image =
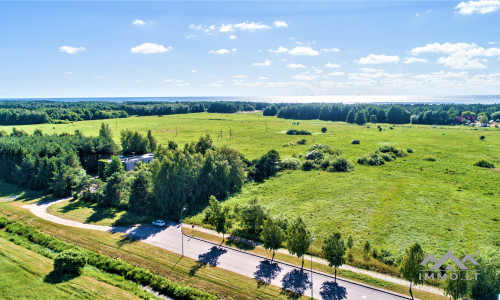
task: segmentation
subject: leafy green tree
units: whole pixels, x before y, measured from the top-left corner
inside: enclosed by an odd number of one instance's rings
[[[451,297],[455,300],[459,300],[470,295],[470,289],[468,284],[468,280],[466,280],[466,271],[459,270],[455,272],[452,271],[447,273],[447,277],[443,285],[443,289],[446,295]],[[456,277],[451,278],[453,273]]]
[[[344,262],[344,256],[346,252],[346,248],[343,240],[340,233],[336,232],[327,237],[324,242],[322,247],[323,257],[329,262],[329,266],[335,268],[335,282],[336,280],[337,268],[341,266]]]
[[[479,265],[475,267],[478,271],[477,280],[471,280],[471,295],[472,299],[477,300],[485,300],[494,299],[500,292],[500,255],[494,252],[492,253],[488,253],[479,258],[478,261]],[[471,278],[475,275],[469,274]]]
[[[356,119],[356,113],[354,109],[351,109],[347,115],[347,117],[346,122],[349,123],[355,123]]]
[[[275,255],[275,250],[280,248],[285,238],[285,234],[278,221],[270,217],[264,223],[263,230],[261,236],[263,243],[263,247],[266,249],[273,251],[272,261]]]
[[[111,157],[111,162],[108,163],[105,170],[105,176],[106,180],[115,173],[120,172],[124,172],[124,169],[121,161],[118,157],[114,156]]]
[[[479,119],[479,122],[482,124],[487,124],[488,122],[489,121],[487,116],[486,115],[482,115]]]
[[[141,155],[149,152],[149,139],[138,132],[134,132],[127,129],[128,130],[121,131],[120,136],[121,143],[122,147],[122,151],[124,155],[129,155],[133,154],[137,155]]]
[[[42,130],[37,128],[34,132],[33,135],[38,136],[43,136],[43,134]]]
[[[497,111],[491,114],[491,119],[497,122],[499,122],[500,120],[500,111]]]
[[[85,170],[81,168],[74,169],[64,164],[54,175],[53,180],[52,178],[51,188],[55,197],[62,197],[67,196],[71,194],[71,190],[77,187],[82,178],[84,178],[86,174]]]
[[[245,232],[251,236],[259,236],[262,230],[264,223],[269,217],[269,213],[267,209],[259,202],[257,198],[253,198],[255,199],[250,200],[248,204],[241,208],[239,212],[240,222],[242,228]]]
[[[99,137],[104,140],[111,141],[113,138],[112,130],[111,129],[109,125],[110,124],[101,123],[101,126],[99,132]]]
[[[419,276],[424,267],[419,264],[425,259],[425,255],[421,247],[417,242],[407,249],[404,256],[399,268],[403,278],[410,282],[410,294],[413,300],[412,288],[412,284],[422,284],[423,280]]]
[[[146,168],[141,168],[142,164],[138,164],[136,172],[135,170],[135,175],[132,181],[130,194],[128,206],[136,210],[142,210],[149,209],[151,206],[153,195],[152,191],[151,172]]]
[[[210,135],[207,134],[205,137],[200,137],[199,141],[196,143],[195,147],[195,151],[202,154],[203,155],[205,155],[206,151],[210,149],[213,149],[213,141],[210,136]]]
[[[227,207],[223,207],[219,201],[212,195],[209,200],[209,207],[207,215],[207,218],[210,225],[214,226],[217,233],[223,233],[223,243],[225,239],[225,234],[229,229],[231,225],[229,221],[229,210]]]
[[[393,105],[388,109],[387,114],[387,122],[393,124],[400,124],[409,123],[410,119],[410,114],[407,110],[400,106]]]
[[[363,254],[365,259],[367,259],[369,255],[370,249],[371,251],[371,246],[369,241],[366,241],[363,247]]]
[[[377,123],[377,117],[374,115],[370,115],[369,122],[372,123]]]
[[[270,177],[275,175],[277,172],[277,168],[279,163],[280,157],[279,153],[273,149],[261,157],[260,157],[255,166],[255,171],[254,178],[257,182],[261,182]]]
[[[367,122],[365,113],[362,111],[361,111],[356,114],[356,123],[359,125],[363,125],[367,123],[365,122]]]
[[[155,138],[153,136],[151,130],[148,130],[147,136],[148,144],[148,150],[149,152],[153,152],[156,151],[157,147],[157,142]]]
[[[352,249],[354,245],[354,242],[352,236],[350,235],[347,242],[347,247],[350,249]]]
[[[308,249],[309,245],[311,241],[311,236],[307,229],[307,228],[301,217],[296,218],[289,226],[287,230],[287,241],[286,245],[287,249],[291,254],[295,255],[299,258],[302,257],[302,269],[304,264],[304,256]]]
[[[81,251],[70,249],[62,252],[57,255],[54,260],[54,271],[63,274],[72,273],[77,274],[81,274],[83,268],[87,262],[87,258]]]
[[[104,206],[108,206],[119,207],[123,203],[128,203],[130,192],[130,181],[125,172],[114,172],[111,176],[107,178],[107,182],[104,188],[104,197],[103,202],[100,204]]]

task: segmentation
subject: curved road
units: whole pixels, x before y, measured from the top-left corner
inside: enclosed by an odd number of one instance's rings
[[[268,259],[229,247],[221,246],[201,239],[184,236],[184,256],[200,261],[200,267],[207,265],[215,266],[267,283],[272,284],[281,288],[309,296],[311,295],[311,274],[306,262],[304,270],[289,264],[276,261],[272,263]],[[52,205],[70,198],[47,203],[33,204],[27,206],[34,215],[55,223],[85,229],[123,233],[130,237],[175,253],[181,254],[181,235],[179,223],[169,223],[165,228],[159,228],[149,225],[143,225],[135,227],[116,227],[86,224],[58,217],[48,213],[47,208]],[[313,271],[313,290],[314,298],[327,300],[358,299],[387,300],[394,300],[409,299],[408,297],[379,289],[347,281],[338,278],[336,283],[331,275]]]

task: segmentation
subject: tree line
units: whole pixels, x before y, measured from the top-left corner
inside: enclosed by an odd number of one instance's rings
[[[462,124],[464,119],[469,120],[474,120],[484,116],[489,120],[495,120],[500,118],[500,105],[496,104],[491,105],[481,104],[437,104],[433,105],[421,104],[405,104],[393,105],[381,104],[379,105],[369,104],[274,104],[266,107],[263,112],[264,116],[276,116],[280,118],[302,120],[311,120],[316,119],[328,121],[341,121],[363,125],[368,122],[375,123],[381,123],[404,124],[404,123],[441,125]]]

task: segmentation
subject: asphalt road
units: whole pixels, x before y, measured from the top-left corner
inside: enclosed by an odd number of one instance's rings
[[[410,299],[404,296],[339,279],[335,282],[333,277],[323,273],[314,272],[311,281],[310,263],[307,259],[303,270],[291,265],[279,262],[272,262],[268,259],[232,248],[217,245],[211,242],[187,236],[182,236],[179,223],[167,223],[167,227],[159,228],[149,225],[143,225],[136,227],[115,227],[87,224],[69,220],[46,213],[49,206],[68,199],[64,199],[53,202],[29,205],[30,211],[37,216],[52,222],[64,225],[92,230],[124,233],[130,237],[181,255],[181,236],[184,242],[184,256],[198,260],[199,268],[209,265],[228,270],[254,279],[260,284],[271,284],[287,290],[310,296],[312,287],[314,298],[330,300],[355,299],[393,300]],[[197,273],[195,268],[192,273]]]

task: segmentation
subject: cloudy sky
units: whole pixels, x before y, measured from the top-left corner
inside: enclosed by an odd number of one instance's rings
[[[135,96],[237,96],[282,95],[415,95],[500,94],[500,0],[459,2],[455,1],[395,1],[263,2],[224,1],[178,2],[0,2],[0,98],[19,97],[112,97]]]

